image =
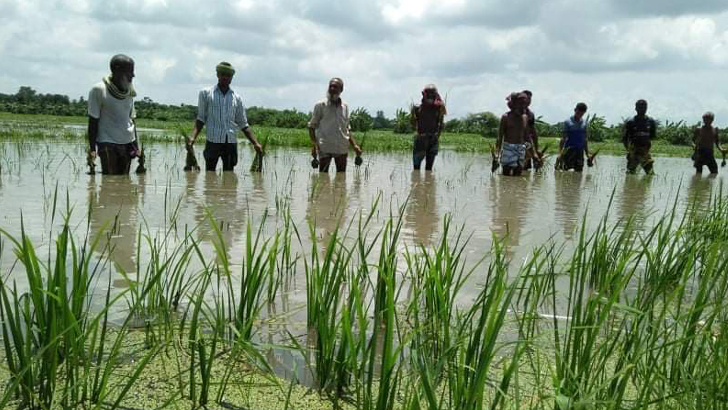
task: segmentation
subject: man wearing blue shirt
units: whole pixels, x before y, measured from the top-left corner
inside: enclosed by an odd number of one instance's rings
[[[568,119],[564,122],[563,133],[560,143],[560,156],[561,160],[558,164],[557,169],[566,170],[574,169],[577,172],[582,172],[584,165],[584,157],[585,151],[588,156],[588,124],[584,116],[587,110],[587,105],[581,102],[576,105],[573,116]]]
[[[245,107],[241,95],[235,92],[230,86],[235,70],[229,62],[221,62],[216,68],[218,81],[217,85],[200,91],[198,99],[198,113],[192,135],[188,140],[187,144],[193,144],[204,126],[207,125],[206,142],[203,154],[206,165],[206,170],[214,172],[217,165],[218,160],[222,159],[223,165],[223,171],[232,171],[238,160],[236,135],[239,128],[258,152],[262,152],[262,148],[251,131],[247,119]]]

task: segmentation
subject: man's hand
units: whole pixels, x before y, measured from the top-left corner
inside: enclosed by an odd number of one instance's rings
[[[256,152],[261,154],[263,153],[263,149],[260,143],[257,142],[253,144],[253,146]]]
[[[90,163],[94,163],[97,156],[97,154],[95,150],[90,149],[87,154],[87,161]]]
[[[362,150],[360,146],[358,145],[354,145],[353,148],[357,156],[361,156],[362,152]]]
[[[318,158],[319,148],[318,144],[314,144],[314,145],[312,148],[311,154],[313,158]]]

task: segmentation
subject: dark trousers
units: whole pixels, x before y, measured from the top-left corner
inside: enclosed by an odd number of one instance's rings
[[[238,162],[237,143],[215,143],[206,141],[205,148],[203,152],[203,156],[205,160],[206,167],[206,171],[214,172],[216,168],[219,159],[222,159],[223,167],[223,171],[232,171],[237,163]]]
[[[718,165],[713,153],[712,148],[708,149],[698,149],[695,153],[694,166],[698,173],[702,173],[703,166],[707,166],[711,174],[718,174]]]
[[[130,170],[130,166],[132,158],[130,150],[129,144],[118,144],[101,142],[97,144],[97,148],[98,156],[101,162],[102,174],[115,175],[128,174]]]
[[[336,172],[345,172],[346,170],[348,154],[324,154],[322,153],[319,158],[319,172],[328,172],[332,159],[334,160],[336,167]]]
[[[439,148],[439,136],[436,134],[421,134],[415,136],[413,150],[413,166],[414,170],[419,170],[421,166],[422,161],[425,160],[425,166],[427,171],[431,171],[433,167],[435,159],[438,154]]]

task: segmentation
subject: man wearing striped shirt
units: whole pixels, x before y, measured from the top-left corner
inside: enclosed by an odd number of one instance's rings
[[[206,170],[214,172],[220,158],[223,163],[223,171],[232,171],[238,160],[236,131],[240,129],[258,152],[262,152],[262,148],[251,131],[247,119],[245,107],[241,95],[235,92],[230,86],[235,70],[229,62],[222,62],[216,66],[218,81],[217,85],[200,91],[198,101],[198,113],[192,135],[186,143],[193,144],[205,125],[207,127],[205,148],[203,154],[206,165]]]

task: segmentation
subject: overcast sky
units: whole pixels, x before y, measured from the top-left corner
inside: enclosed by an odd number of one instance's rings
[[[572,113],[575,103],[582,100],[612,123],[633,114],[635,99],[648,99],[653,117],[697,121],[705,110],[715,111],[718,125],[728,125],[728,0],[551,0],[547,1],[519,0],[264,0],[213,1],[185,0],[0,0],[0,93],[14,93],[23,84],[45,93],[62,93],[77,99],[108,72],[108,61],[114,53],[127,53],[137,61],[135,83],[140,95],[162,102],[196,104],[198,89],[216,83],[214,67],[220,60],[230,61],[238,71],[232,85],[252,105],[310,111],[314,102],[323,97],[329,77],[340,76],[346,82],[344,96],[351,106],[384,111],[387,115],[418,100],[423,85],[433,82],[447,98],[451,118],[482,111],[503,112],[509,91],[527,89],[534,91],[533,110],[550,122],[560,121]]]

